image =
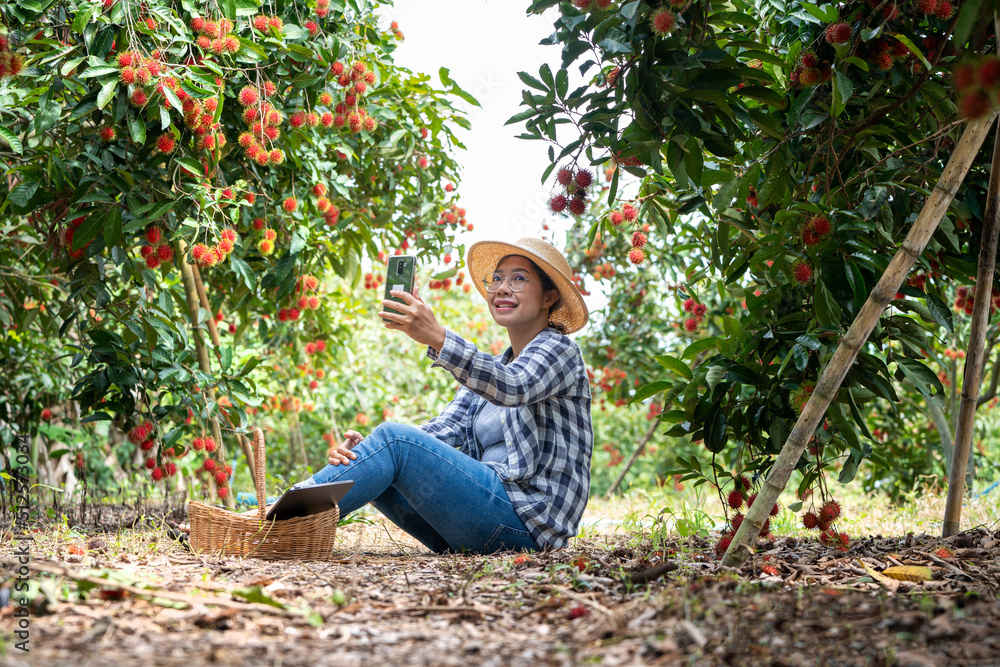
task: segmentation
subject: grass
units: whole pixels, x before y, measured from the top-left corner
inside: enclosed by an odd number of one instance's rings
[[[681,535],[697,533],[704,535],[725,529],[725,519],[719,499],[708,486],[694,487],[687,485],[682,491],[667,487],[649,488],[634,488],[612,498],[594,497],[589,502],[580,533],[583,538],[609,534],[649,534],[655,527],[659,530],[661,526]],[[909,533],[939,535],[942,527],[946,495],[943,485],[935,480],[928,480],[925,484],[909,493],[902,502],[892,503],[885,495],[865,492],[857,485],[841,486],[834,483],[830,489],[842,507],[842,517],[837,526],[853,538],[877,535],[900,536]],[[1000,521],[1000,489],[994,489],[989,495],[979,498],[966,498],[963,505],[961,525],[963,530],[979,526],[995,529]],[[772,519],[772,532],[777,535],[815,536],[801,525],[801,513],[810,507],[807,501],[798,515],[784,510]],[[792,493],[786,492],[780,499],[783,508],[795,501]],[[977,493],[988,487],[989,482],[979,482],[976,486]],[[656,518],[662,516],[662,524],[657,525]]]

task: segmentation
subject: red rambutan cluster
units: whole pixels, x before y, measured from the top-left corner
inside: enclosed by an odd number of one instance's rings
[[[587,194],[594,180],[593,173],[588,170],[577,170],[567,167],[563,167],[557,173],[556,179],[563,191],[551,197],[549,201],[549,210],[554,213],[562,213],[567,211],[574,216],[581,216],[586,210],[588,205]]]
[[[806,222],[800,229],[800,233],[804,244],[808,246],[816,245],[831,232],[832,226],[829,218],[822,214],[818,214],[809,218]]]
[[[954,307],[958,312],[963,312],[968,315],[972,314],[974,308],[975,298],[975,287],[960,286],[956,291],[956,297]]]
[[[790,75],[790,80],[793,85],[804,87],[808,87],[829,81],[832,74],[832,70],[829,61],[823,60],[822,62],[812,51],[805,51],[800,54],[797,66],[793,70]]]
[[[144,234],[144,238],[148,244],[140,247],[140,254],[149,270],[157,269],[161,264],[168,264],[172,262],[174,256],[172,247],[165,238],[163,232],[159,227],[153,226],[148,229]]]
[[[953,81],[956,91],[960,94],[959,109],[964,116],[969,119],[976,119],[985,115],[1000,98],[1000,56],[993,55],[964,61],[953,70]]]
[[[8,35],[0,35],[0,78],[9,77],[15,77],[19,75],[23,69],[23,60],[21,56],[15,53],[10,50],[10,41]]]
[[[456,225],[464,228],[468,231],[472,231],[473,227],[472,223],[466,219],[466,209],[460,207],[456,204],[452,203],[449,208],[443,210],[437,221],[437,226]]]

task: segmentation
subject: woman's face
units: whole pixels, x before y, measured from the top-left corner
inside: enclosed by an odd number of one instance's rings
[[[541,277],[528,259],[520,256],[507,256],[496,267],[495,274],[505,278],[496,292],[487,292],[486,296],[492,316],[499,325],[508,329],[535,328],[542,330],[548,323],[549,308],[558,300],[558,290],[551,290],[547,293],[543,293]],[[517,292],[510,289],[510,276],[516,273],[523,274],[527,279],[523,289]]]

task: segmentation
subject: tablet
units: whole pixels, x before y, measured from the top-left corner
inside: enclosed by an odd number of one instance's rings
[[[266,520],[283,520],[316,514],[333,508],[354,484],[353,479],[290,489],[283,494],[276,503],[269,508],[266,515]]]

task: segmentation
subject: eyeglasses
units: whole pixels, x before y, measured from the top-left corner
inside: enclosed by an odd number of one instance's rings
[[[518,272],[514,272],[506,277],[499,273],[495,273],[483,279],[483,283],[489,293],[494,293],[498,291],[502,283],[506,280],[510,291],[515,293],[520,292],[524,289],[527,283],[532,281],[524,273]]]

